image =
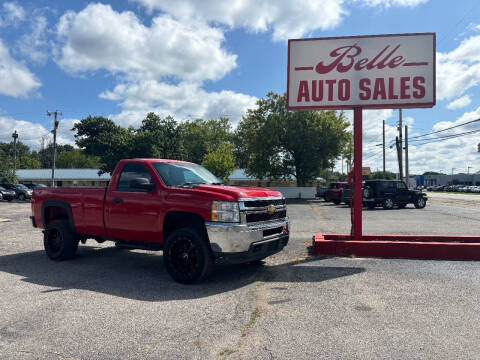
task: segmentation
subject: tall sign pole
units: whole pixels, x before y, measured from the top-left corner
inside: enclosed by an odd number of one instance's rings
[[[403,165],[402,152],[403,147],[402,130],[402,109],[399,109],[399,124],[398,128],[399,134],[399,146],[400,150],[398,155],[399,167],[399,172],[400,180],[403,181]]]
[[[383,178],[386,179],[386,162],[385,145],[385,120],[383,120],[383,130],[382,135],[383,155]]]
[[[59,122],[58,123],[57,116],[60,115],[61,117],[62,113],[61,112],[55,111],[53,112],[47,111],[47,115],[49,116],[54,115],[54,127],[52,133],[53,131],[53,151],[52,162],[51,183],[51,187],[54,188],[55,186],[55,173],[56,153],[56,134]]]
[[[405,174],[407,187],[409,187],[409,160],[408,155],[409,157],[408,150],[408,127],[409,126],[405,125]]]
[[[353,170],[354,174],[353,191],[353,232],[354,239],[361,240],[362,236],[362,108],[356,107],[354,110],[354,163]]]

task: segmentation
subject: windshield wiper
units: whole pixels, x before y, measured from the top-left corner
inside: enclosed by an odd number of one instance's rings
[[[210,184],[212,185],[225,185],[221,182],[214,182],[212,183]]]

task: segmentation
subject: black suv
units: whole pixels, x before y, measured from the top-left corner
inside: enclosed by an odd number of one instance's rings
[[[427,199],[426,194],[417,190],[409,190],[405,182],[396,180],[369,180],[371,181],[366,181],[363,190],[363,204],[372,210],[376,206],[380,205],[384,207],[384,209],[392,209],[395,205],[399,208],[404,208],[409,203],[413,203],[416,209],[421,209],[425,207]]]

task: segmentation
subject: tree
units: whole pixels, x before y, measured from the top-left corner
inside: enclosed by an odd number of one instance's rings
[[[99,158],[94,156],[84,154],[81,150],[77,149],[70,150],[72,151],[61,152],[58,156],[56,160],[56,167],[61,168],[96,168],[102,165],[101,164]]]
[[[245,162],[247,174],[261,178],[284,178],[292,175],[296,177],[298,186],[302,186],[319,175],[322,169],[331,168],[334,161],[340,154],[348,139],[347,122],[343,113],[338,114],[334,111],[308,111],[290,112],[286,110],[286,97],[272,92],[266,98],[258,100],[256,109],[249,109],[246,116],[241,121],[236,132],[236,154],[243,154],[238,158],[240,163]]]
[[[131,129],[126,129],[115,124],[112,120],[99,116],[94,117],[89,116],[75,124],[72,130],[76,131],[75,138],[76,145],[84,150],[85,154],[100,157],[102,163],[100,167],[100,173],[112,172],[120,159],[131,157],[131,151],[134,138],[134,131]]]
[[[202,163],[206,154],[211,152],[218,148],[219,145],[224,142],[230,142],[232,139],[231,128],[227,118],[221,118],[217,120],[215,119],[208,120],[198,119],[180,124],[180,128],[182,132],[183,146],[185,153],[185,160],[200,164]]]
[[[220,178],[224,181],[226,181],[235,168],[235,159],[233,153],[233,145],[226,142],[222,142],[215,150],[205,155],[202,165],[209,170],[216,176]]]
[[[376,172],[372,172],[369,176],[370,179],[379,179],[392,180],[396,179],[396,174],[392,172],[388,171],[385,172],[385,176],[384,178],[383,171],[374,171]]]

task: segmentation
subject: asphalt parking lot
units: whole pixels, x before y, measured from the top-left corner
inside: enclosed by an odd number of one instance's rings
[[[312,257],[307,250],[314,232],[350,232],[349,208],[318,201],[289,202],[288,211],[292,221],[291,241],[283,252],[267,259],[263,265],[220,266],[212,277],[202,284],[187,286],[174,283],[163,268],[161,252],[131,251],[117,249],[109,243],[99,244],[91,240],[81,247],[75,260],[57,263],[48,260],[43,251],[41,232],[29,224],[30,207],[28,203],[0,202],[0,359],[292,359],[479,359],[480,303],[480,262]],[[432,198],[424,210],[415,210],[411,204],[406,209],[386,211],[381,209],[364,212],[364,233],[480,234],[480,203],[474,200]]]

